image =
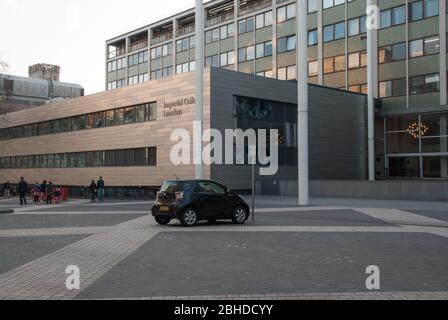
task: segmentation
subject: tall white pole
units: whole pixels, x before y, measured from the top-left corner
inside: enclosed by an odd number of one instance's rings
[[[297,0],[297,15],[296,13],[297,35],[297,60],[296,67],[298,95],[297,97],[298,113],[298,201],[300,206],[305,206],[309,205],[309,183],[308,132],[308,74],[307,70],[308,66],[308,43],[307,38],[308,34],[307,17],[307,0]]]
[[[203,39],[204,31],[204,17],[203,0],[196,0],[195,21],[195,57],[196,89],[196,94],[195,101],[196,99],[195,130],[194,156],[195,162],[195,179],[203,179],[202,143],[203,123],[203,82],[204,60],[204,43]]]
[[[374,135],[374,107],[375,75],[374,77],[375,62],[374,35],[378,22],[377,10],[374,9],[376,2],[375,0],[367,0],[367,17],[368,15],[367,24],[367,54],[368,58],[367,69],[368,97],[368,163],[369,181],[375,181],[375,158]],[[369,16],[372,20],[369,20]]]

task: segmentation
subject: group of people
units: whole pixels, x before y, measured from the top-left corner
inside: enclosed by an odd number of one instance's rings
[[[44,180],[42,183],[35,183],[31,189],[31,194],[34,204],[44,203],[48,204],[52,204],[52,202],[59,203],[61,196],[61,189],[55,187],[51,181]],[[20,205],[27,205],[27,201],[26,197],[29,190],[28,182],[22,176],[17,184],[17,186],[14,190],[11,183],[7,180],[3,185],[4,195],[7,199],[11,197],[11,191],[17,192],[20,199]],[[100,202],[103,202],[105,197],[105,183],[102,176],[100,176],[96,183],[93,179],[89,187],[91,202],[96,202],[97,197]]]
[[[31,191],[33,198],[34,204],[38,204],[42,202],[42,203],[51,204],[54,199],[55,203],[59,203],[60,201],[61,196],[61,192],[59,188],[54,188],[53,184],[50,180],[48,183],[45,179],[41,184],[37,183],[34,184]]]
[[[51,181],[44,180],[42,183],[36,183],[32,186],[31,191],[31,195],[33,199],[34,204],[44,203],[48,204],[52,204],[53,200],[57,203],[59,203],[61,196],[61,192],[60,188],[56,188]],[[13,185],[8,180],[3,184],[4,196],[10,199],[12,191],[14,194],[18,193],[20,201],[20,205],[27,205],[27,201],[26,197],[29,191],[29,186],[26,180],[22,176],[14,189]]]
[[[105,195],[105,183],[102,176],[100,176],[99,180],[95,183],[96,182],[92,179],[89,189],[91,198],[91,202],[96,202],[96,200],[97,196],[100,202],[104,201]]]

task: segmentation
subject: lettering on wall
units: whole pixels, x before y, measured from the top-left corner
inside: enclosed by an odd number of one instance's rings
[[[164,117],[172,117],[181,116],[183,113],[183,107],[195,104],[195,98],[193,97],[187,97],[185,98],[180,98],[173,101],[163,101],[163,113]]]

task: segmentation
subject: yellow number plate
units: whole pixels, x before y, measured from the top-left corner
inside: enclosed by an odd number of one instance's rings
[[[159,208],[160,212],[169,212],[170,210],[171,209],[167,206],[162,206]]]

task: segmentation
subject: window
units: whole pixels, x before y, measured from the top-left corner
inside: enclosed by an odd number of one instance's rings
[[[340,39],[345,37],[345,22],[343,22],[335,24],[334,31],[335,31],[334,38],[335,39]]]
[[[435,37],[430,37],[422,39],[415,40],[410,42],[410,53],[409,53],[411,58],[434,54],[438,53],[439,51],[440,46],[439,41],[439,37],[437,36],[433,36]]]
[[[425,0],[425,17],[429,17],[436,16],[439,14],[439,0]]]
[[[404,79],[395,79],[397,80],[393,80],[383,81],[379,83],[379,92],[380,98],[397,97],[406,95],[406,80]]]
[[[335,72],[334,71],[334,58],[326,58],[328,59],[324,59],[324,73],[326,74]]]
[[[424,93],[439,92],[440,88],[440,78],[438,72],[437,74],[433,74],[420,76],[411,77],[409,80],[410,84],[410,94],[413,95],[420,94]]]
[[[277,52],[280,53],[291,51],[295,50],[296,46],[296,37],[294,36],[289,36],[287,37],[279,38],[277,42]]]
[[[292,66],[282,67],[277,69],[277,78],[280,80],[295,80],[296,78],[296,66],[294,65]]]
[[[317,76],[318,74],[318,61],[312,61],[308,63],[308,76],[312,77],[313,76]]]
[[[219,67],[219,56],[217,55],[212,55],[214,56],[209,56],[205,58],[205,66]]]
[[[214,28],[214,29],[206,31],[205,34],[205,43],[207,44],[219,41],[221,34],[220,28]],[[188,38],[183,42],[178,42],[183,40],[179,40],[176,42],[180,44],[177,44],[177,52],[188,50],[189,47]]]
[[[234,25],[233,23],[228,25],[220,27],[220,39],[223,40],[234,36]]]
[[[239,51],[239,62],[249,61],[254,59],[255,57],[255,52],[254,46],[248,46],[250,47],[240,48]]]
[[[423,19],[423,1],[415,1],[417,2],[412,2],[410,5],[410,19],[411,21],[415,21]]]
[[[310,30],[308,33],[308,46],[310,46],[317,45],[318,41],[318,34],[317,30]]]
[[[256,19],[256,29],[259,29],[273,25],[272,24],[272,11],[268,11],[268,12],[261,14],[257,15],[255,19]]]
[[[392,24],[392,19],[391,10],[383,10],[385,11],[381,11],[380,16],[380,28],[386,28],[391,26]]]
[[[235,62],[234,51],[228,51],[230,52],[223,53],[221,54],[220,59],[221,67],[222,67],[234,64]]]
[[[272,56],[272,41],[267,41],[269,42],[261,43],[256,45],[256,58],[261,58],[265,57]]]
[[[359,18],[355,18],[357,19],[352,19],[348,21],[348,36],[351,36],[358,35],[360,32]]]
[[[153,121],[157,120],[157,104],[158,103],[154,102],[146,105],[146,111],[147,121]]]
[[[241,34],[254,31],[255,27],[254,17],[249,17],[251,18],[244,19],[239,21],[238,25],[239,27],[239,34]]]
[[[286,6],[278,8],[277,11],[277,23],[281,23],[291,19],[295,18],[295,4],[291,4]]]
[[[360,54],[359,52],[355,52],[348,55],[348,68],[350,69],[359,68],[360,66]]]
[[[378,55],[379,62],[380,64],[403,60],[406,59],[406,46],[405,42],[401,43],[400,43],[380,48],[378,52],[379,52],[379,57]]]
[[[312,13],[317,11],[318,9],[317,1],[319,0],[308,0],[308,13]]]

